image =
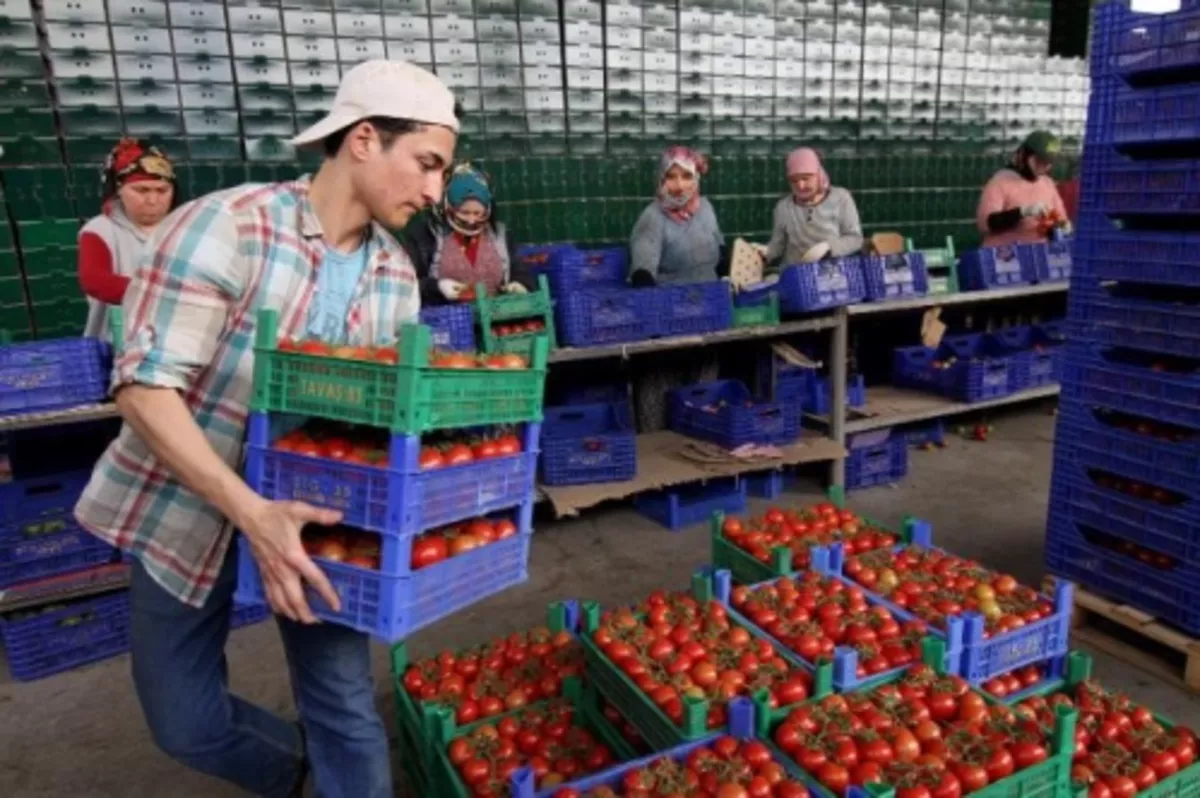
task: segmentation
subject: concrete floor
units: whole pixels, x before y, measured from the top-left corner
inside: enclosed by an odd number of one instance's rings
[[[241,793],[175,765],[152,746],[130,686],[128,657],[123,657],[33,684],[0,683],[0,795],[25,798],[73,795],[98,797],[231,796]],[[975,443],[952,437],[945,451],[912,453],[909,477],[898,488],[878,488],[851,494],[851,507],[888,523],[912,513],[932,521],[937,542],[954,551],[1015,574],[1026,583],[1037,584],[1042,574],[1042,541],[1050,471],[1053,419],[1046,406],[995,419],[996,429],[989,443]],[[621,505],[587,513],[580,519],[541,524],[534,540],[529,582],[419,634],[412,640],[417,654],[465,646],[541,623],[547,602],[566,597],[598,600],[606,605],[631,602],[662,586],[685,586],[693,569],[709,559],[706,529],[698,526],[675,535],[655,526]],[[274,626],[268,623],[233,634],[228,650],[233,684],[239,694],[285,714],[293,712],[282,653]],[[1200,727],[1200,700],[1107,657],[1097,656],[1097,675],[1106,683],[1193,727]],[[378,646],[376,661],[380,706],[390,726],[392,719],[386,648]],[[783,500],[801,502],[818,495],[815,483]]]

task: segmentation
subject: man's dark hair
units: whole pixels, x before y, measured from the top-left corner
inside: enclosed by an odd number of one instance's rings
[[[418,131],[424,123],[406,119],[400,119],[378,116],[372,116],[355,122],[339,130],[325,138],[323,144],[325,157],[332,158],[336,156],[350,131],[363,121],[370,124],[377,130],[382,145],[385,150],[391,147],[395,140],[401,137]],[[462,113],[461,104],[456,101],[454,108],[455,119],[461,119]]]

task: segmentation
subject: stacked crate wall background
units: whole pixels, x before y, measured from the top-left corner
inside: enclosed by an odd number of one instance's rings
[[[77,334],[87,313],[74,274],[77,223],[99,212],[102,159],[122,132],[152,139],[176,159],[184,198],[248,180],[269,180],[307,172],[313,158],[292,152],[287,139],[328,109],[342,72],[367,57],[403,58],[433,68],[455,90],[465,109],[459,153],[482,159],[498,180],[501,213],[522,241],[622,241],[653,191],[656,154],[670,142],[690,143],[714,156],[704,187],[727,234],[765,236],[774,202],[786,189],[781,156],[803,142],[821,148],[834,181],[853,190],[869,230],[898,229],[933,247],[952,234],[962,248],[976,238],[972,218],[979,188],[1023,134],[1041,125],[1060,131],[1073,148],[1082,137],[1088,89],[1082,60],[1047,58],[1051,0],[914,0],[883,2],[816,0],[609,0],[336,0],[223,0],[0,0],[0,178],[10,227],[0,239],[0,325],[18,338]]]

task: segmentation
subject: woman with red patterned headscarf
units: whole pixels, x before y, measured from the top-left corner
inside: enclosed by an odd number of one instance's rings
[[[630,282],[637,287],[659,283],[680,283],[716,280],[725,244],[713,207],[700,193],[700,178],[707,170],[707,160],[700,154],[686,147],[676,146],[667,150],[659,160],[657,197],[641,214],[631,235]]]
[[[176,176],[170,160],[161,149],[131,138],[123,138],[110,153],[104,166],[104,200],[101,214],[84,225],[79,234],[78,265],[80,284],[89,301],[89,313],[84,335],[107,338],[108,307],[120,305],[145,244],[176,202]]]

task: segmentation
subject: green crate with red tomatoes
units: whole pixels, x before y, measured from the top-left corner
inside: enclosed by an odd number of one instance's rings
[[[1073,762],[1070,775],[1076,795],[1092,798],[1179,798],[1200,794],[1200,765],[1197,761],[1197,739],[1193,730],[1175,724],[1125,695],[1108,690],[1092,677],[1092,658],[1079,651],[1068,655],[1064,677],[1011,705],[1015,712],[1034,718],[1044,726],[1066,708],[1078,712]]]
[[[896,532],[845,507],[842,492],[832,490],[827,501],[800,508],[770,507],[763,515],[749,518],[728,517],[722,514],[714,514],[710,530],[712,564],[715,568],[729,570],[738,584],[754,584],[807,569],[811,564],[810,549],[841,542],[847,551],[858,552],[891,547],[910,540],[914,519],[906,519],[901,530]]]
[[[548,606],[545,625],[457,651],[444,650],[426,658],[412,659],[406,642],[398,643],[391,648],[391,670],[401,759],[416,787],[426,787],[434,753],[431,747],[432,725],[442,709],[449,709],[456,724],[463,727],[493,719],[533,702],[563,697],[565,679],[583,675],[583,651],[576,637],[579,624],[579,606],[574,602],[556,602]]]
[[[461,727],[455,723],[453,713],[448,707],[441,707],[429,718],[433,755],[429,794],[443,798],[504,798],[512,795],[512,777],[523,768],[528,768],[537,788],[548,791],[570,780],[604,770],[615,763],[634,759],[636,754],[600,712],[598,694],[576,677],[568,677],[563,684],[563,696],[530,704],[494,718]]]
[[[552,300],[546,278],[543,274],[538,279],[538,289],[528,293],[511,293],[488,296],[482,284],[476,286],[473,302],[474,317],[479,330],[480,347],[484,353],[514,353],[531,358],[536,342],[545,340],[550,351],[557,347]]]
[[[977,686],[997,676],[1067,654],[1074,585],[1058,580],[1050,596],[1018,583],[1015,578],[933,546],[931,526],[921,521],[912,525],[910,542],[890,549],[878,549],[846,556],[839,543],[827,548],[830,571],[858,584],[889,607],[927,622],[934,634],[945,639],[950,652],[960,652],[960,661],[952,670]]]
[[[393,432],[414,435],[442,429],[456,429],[541,421],[549,342],[536,341],[529,355],[510,353],[474,354],[433,350],[430,328],[419,325],[403,325],[395,346],[335,346],[319,340],[279,338],[277,311],[263,310],[258,313],[251,409],[258,412],[288,413],[386,429]]]
[[[726,706],[731,699],[764,689],[777,706],[790,706],[807,699],[813,689],[813,676],[749,627],[732,619],[725,605],[714,597],[711,573],[698,572],[693,579],[691,592],[657,591],[637,606],[614,609],[601,614],[596,603],[584,603],[580,641],[585,651],[587,678],[638,730],[655,751],[704,737],[727,724]]]
[[[845,693],[820,692],[814,699],[788,711],[759,712],[759,737],[768,741],[772,752],[806,772],[817,798],[957,798],[969,794],[984,798],[1067,798],[1077,714],[1067,706],[1056,710],[1046,726],[1002,704],[990,703],[961,677],[944,673],[945,649],[941,640],[927,638],[924,663],[912,666],[888,683]],[[766,697],[759,697],[760,708],[766,706]]]

